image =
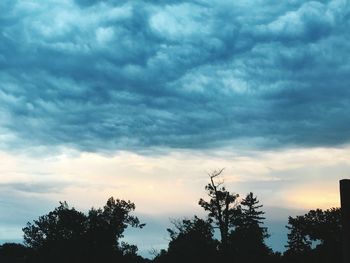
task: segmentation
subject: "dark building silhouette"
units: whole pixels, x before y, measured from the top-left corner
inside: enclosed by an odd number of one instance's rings
[[[340,181],[340,186],[341,208],[341,212],[343,231],[343,243],[342,247],[343,253],[343,262],[345,263],[349,263],[350,261],[350,181],[349,179],[345,179]]]

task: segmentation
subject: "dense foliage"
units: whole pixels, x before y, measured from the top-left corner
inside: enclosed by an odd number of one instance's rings
[[[186,219],[181,221],[173,222],[174,228],[168,230],[170,236],[170,240],[168,250],[161,253],[153,260],[159,263],[165,262],[174,263],[181,262],[185,263],[198,262],[213,262],[217,257],[217,248],[218,242],[214,238],[214,231],[209,221],[201,219],[195,216],[192,220]]]
[[[52,211],[36,220],[32,223],[28,223],[23,229],[24,235],[24,242],[33,252],[27,260],[30,262],[114,262],[117,260],[120,262],[126,262],[126,258],[137,258],[136,254],[137,250],[136,247],[125,244],[119,244],[119,240],[123,235],[124,230],[129,226],[142,228],[144,225],[140,223],[138,218],[129,214],[135,209],[135,205],[129,201],[110,198],[102,209],[96,209],[92,208],[87,215],[72,208],[70,208],[66,202],[60,203],[60,205]]]
[[[341,262],[341,216],[339,208],[331,208],[333,209],[323,210],[319,209],[310,211],[303,216],[289,217],[287,229],[289,229],[287,249],[285,253],[285,260],[288,262],[317,262],[321,263],[336,262]]]

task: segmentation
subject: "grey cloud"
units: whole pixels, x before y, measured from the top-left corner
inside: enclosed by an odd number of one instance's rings
[[[269,2],[252,5],[246,1],[199,1],[195,2],[175,1],[167,4],[163,1],[74,1],[70,3],[53,3],[26,5],[19,1],[5,1],[0,4],[4,12],[0,16],[0,136],[4,139],[0,146],[8,148],[24,148],[35,145],[72,147],[85,151],[111,151],[123,149],[140,150],[152,147],[201,148],[216,147],[229,143],[237,144],[252,140],[262,141],[261,147],[342,145],[349,142],[350,127],[349,65],[345,55],[349,53],[348,39],[349,9],[344,1],[289,1],[272,8]]]
[[[20,183],[0,183],[0,189],[7,191],[13,191],[32,194],[31,193],[37,194],[52,193],[57,193],[62,191],[67,185],[63,183],[58,182],[44,183],[22,183],[18,182]]]
[[[327,36],[335,25],[337,17],[335,17],[336,14],[330,10],[328,6],[319,2],[310,1],[303,4],[296,10],[287,12],[268,24],[260,26],[262,32],[268,35],[271,34],[275,40],[292,41],[309,41],[311,42],[323,37]]]
[[[108,2],[105,0],[75,0],[75,2],[79,5],[84,7],[89,6],[91,6],[98,3]],[[116,2],[118,2],[117,0]]]
[[[56,205],[56,202],[49,201],[44,197],[32,196],[29,198],[20,193],[16,195],[9,191],[2,189],[0,195],[1,199],[0,204],[0,227],[4,225],[16,225],[20,231],[20,229],[25,226],[26,222],[35,219],[40,215],[46,213]]]

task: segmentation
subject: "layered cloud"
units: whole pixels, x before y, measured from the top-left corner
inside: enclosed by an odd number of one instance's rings
[[[4,149],[17,149],[40,145],[45,147],[60,146],[86,151],[141,150],[154,147],[189,148],[198,149],[228,145],[246,145],[263,147],[340,145],[350,142],[350,124],[348,118],[350,111],[350,63],[346,56],[349,52],[349,6],[345,0],[322,1],[284,1],[277,4],[273,1],[111,1],[84,0],[14,1],[0,2],[0,121],[0,146]]]

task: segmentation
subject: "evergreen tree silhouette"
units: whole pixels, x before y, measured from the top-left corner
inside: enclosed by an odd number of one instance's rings
[[[265,239],[269,236],[267,232],[267,228],[262,226],[265,212],[259,210],[264,206],[259,205],[259,201],[251,191],[241,202],[241,212],[235,228],[230,234],[230,248],[231,257],[243,262],[267,262],[272,254],[272,250],[265,244]]]

